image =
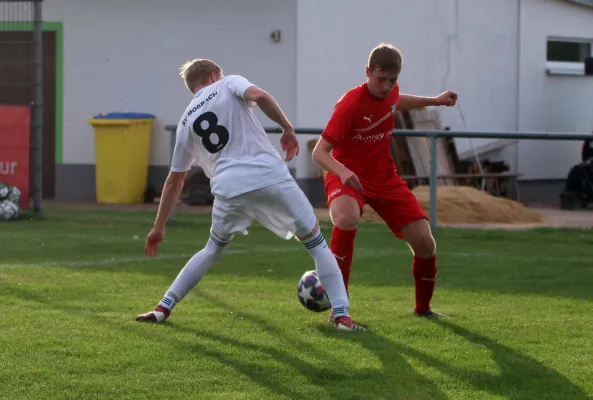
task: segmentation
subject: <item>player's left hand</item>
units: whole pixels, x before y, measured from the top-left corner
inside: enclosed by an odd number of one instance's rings
[[[286,153],[285,161],[289,161],[299,154],[299,145],[298,140],[294,131],[295,130],[284,130],[280,138],[280,141],[282,148]]]
[[[165,233],[164,229],[153,228],[147,236],[145,246],[145,252],[148,257],[157,257],[157,249],[159,245],[164,239]]]
[[[455,106],[457,101],[458,97],[457,93],[450,91],[446,91],[439,95],[436,99],[436,104],[439,106],[449,106],[447,107]]]

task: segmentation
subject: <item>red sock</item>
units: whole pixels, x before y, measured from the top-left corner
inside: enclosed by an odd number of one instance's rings
[[[436,257],[434,256],[430,258],[421,258],[414,256],[413,263],[413,274],[415,286],[415,298],[416,302],[415,311],[418,313],[423,313],[429,310],[430,306],[430,302],[432,298],[435,286],[437,269],[436,266]]]
[[[345,286],[347,291],[349,282],[353,256],[354,248],[354,241],[357,231],[356,229],[350,230],[343,230],[334,226],[332,233],[330,244],[331,251],[336,257],[338,264],[343,276]]]

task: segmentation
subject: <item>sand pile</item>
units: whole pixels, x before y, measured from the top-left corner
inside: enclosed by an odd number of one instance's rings
[[[461,186],[440,186],[437,190],[438,205],[437,210],[439,223],[452,224],[504,224],[535,223],[542,222],[542,216],[536,211],[528,208],[518,202],[503,198],[495,197],[486,192],[474,188]],[[413,193],[418,199],[426,214],[429,215],[430,201],[429,186],[419,186],[413,189]],[[367,221],[376,221],[380,219],[373,210],[366,206],[362,218]]]

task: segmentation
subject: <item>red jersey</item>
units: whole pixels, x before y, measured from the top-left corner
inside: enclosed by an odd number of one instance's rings
[[[365,188],[365,182],[378,184],[395,175],[396,167],[390,152],[390,140],[394,126],[394,120],[396,109],[400,102],[399,87],[397,83],[386,99],[378,99],[371,96],[365,83],[348,91],[337,103],[330,119],[322,134],[323,138],[332,144],[332,156],[339,162],[356,174]]]

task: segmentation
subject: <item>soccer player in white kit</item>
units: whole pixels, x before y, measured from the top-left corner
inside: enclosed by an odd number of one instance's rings
[[[211,191],[214,196],[210,237],[203,249],[192,257],[178,275],[155,310],[135,317],[138,321],[161,322],[168,318],[172,310],[203,277],[211,266],[220,258],[236,233],[244,233],[255,219],[280,238],[287,239],[296,236],[310,253],[315,262],[318,278],[328,294],[334,314],[336,327],[340,330],[364,330],[354,323],[348,313],[349,301],[338,264],[321,232],[312,206],[291,175],[284,161],[273,146],[251,108],[257,105],[266,115],[283,129],[280,140],[288,161],[298,154],[299,146],[292,126],[274,98],[239,75],[225,76],[218,64],[206,59],[195,59],[184,64],[181,69],[181,75],[194,97],[182,116],[177,128],[177,136],[170,173],[165,183],[155,223],[147,237],[145,251],[150,258],[156,256],[158,244],[164,239],[166,222],[178,199],[187,173],[196,160],[210,179]]]

